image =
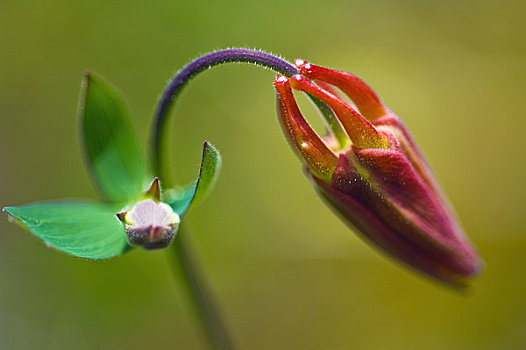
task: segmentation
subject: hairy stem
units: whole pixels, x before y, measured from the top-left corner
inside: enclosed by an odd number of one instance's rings
[[[153,170],[162,180],[166,181],[162,161],[164,159],[163,146],[166,133],[166,123],[172,106],[178,96],[189,81],[199,73],[206,69],[223,63],[234,62],[242,62],[251,63],[269,68],[288,77],[299,73],[298,69],[293,65],[286,61],[280,58],[270,54],[256,50],[246,49],[227,49],[213,52],[198,58],[179,71],[166,88],[159,102],[154,116],[155,122],[152,138],[152,149]]]
[[[206,69],[223,63],[234,62],[246,62],[266,67],[289,77],[300,72],[295,66],[271,54],[255,50],[245,49],[228,49],[210,53],[195,60],[179,71],[166,88],[160,100],[154,115],[155,121],[152,138],[152,149],[153,171],[166,185],[167,181],[164,167],[162,162],[164,158],[164,139],[167,132],[167,120],[172,106],[178,96],[189,81],[199,73]],[[175,276],[180,282],[181,286],[185,291],[192,307],[199,319],[204,336],[211,349],[224,350],[234,350],[235,347],[228,333],[225,325],[213,298],[191,252],[188,248],[187,231],[183,232],[181,227],[178,239],[172,244],[174,256],[173,261]]]

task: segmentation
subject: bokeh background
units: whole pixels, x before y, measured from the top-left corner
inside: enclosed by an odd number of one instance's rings
[[[456,293],[403,268],[363,243],[322,204],[305,178],[276,121],[272,72],[246,65],[225,65],[202,74],[188,86],[173,113],[169,160],[174,181],[185,183],[196,175],[203,139],[209,140],[222,151],[224,162],[220,178],[210,198],[185,217],[193,232],[191,241],[240,349],[523,349],[526,344],[526,184],[526,156],[523,136],[526,129],[526,5],[525,1],[309,1],[124,1],[92,0],[0,1],[0,205],[15,205],[45,199],[98,196],[86,173],[79,144],[76,114],[81,76],[85,68],[99,73],[121,89],[130,105],[133,121],[146,153],[153,108],[168,79],[190,59],[214,49],[241,46],[269,50],[291,60],[299,58],[357,74],[373,86],[387,104],[404,119],[429,160],[487,266],[468,294]],[[93,262],[74,258],[50,249],[4,217],[0,221],[0,349],[205,349],[193,315],[173,278],[168,253],[137,250],[113,260]],[[309,103],[302,103],[306,116],[318,129],[321,124]]]

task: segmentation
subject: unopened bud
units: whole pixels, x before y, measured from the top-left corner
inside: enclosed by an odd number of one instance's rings
[[[167,247],[173,239],[177,231],[180,222],[180,218],[178,214],[174,212],[170,206],[164,203],[160,203],[152,199],[146,199],[135,204],[130,210],[117,214],[118,218],[123,222],[128,240],[130,244],[141,246],[146,249],[157,249]]]

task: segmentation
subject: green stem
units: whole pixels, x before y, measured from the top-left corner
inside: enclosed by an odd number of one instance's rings
[[[234,350],[236,348],[229,334],[213,297],[204,279],[201,271],[197,264],[192,250],[189,246],[188,237],[188,231],[181,226],[177,239],[172,244],[171,260],[176,280],[180,282],[179,287],[183,289],[190,306],[198,318],[202,332],[202,336],[206,341],[210,349],[223,350]]]
[[[211,67],[225,63],[234,62],[243,62],[252,63],[269,68],[288,77],[299,73],[298,69],[287,61],[265,52],[247,49],[228,49],[210,53],[195,60],[179,71],[166,88],[155,111],[151,152],[153,172],[167,185],[166,167],[163,163],[164,155],[164,140],[167,133],[166,123],[172,106],[181,92],[190,80],[201,72]],[[180,231],[178,239],[173,243],[174,259],[174,269],[181,282],[193,309],[199,317],[199,321],[205,337],[211,349],[226,350],[235,349],[218,310],[192,255],[185,237],[185,232]],[[335,118],[329,113],[322,114],[329,118],[331,128],[339,125]]]
[[[246,49],[229,49],[211,53],[195,60],[178,72],[164,92],[156,109],[151,151],[153,172],[167,185],[166,166],[161,162],[164,158],[164,138],[167,132],[166,123],[171,107],[182,90],[193,77],[210,67],[220,64],[231,62],[248,62],[268,67],[288,76],[299,73],[297,68],[280,58],[264,52]],[[193,309],[198,316],[202,331],[210,348],[220,350],[234,350],[235,346],[229,336],[218,309],[201,273],[196,265],[196,261],[188,247],[186,233],[180,230],[178,239],[172,243],[174,255],[173,264],[176,276],[181,282],[181,286],[184,290]]]

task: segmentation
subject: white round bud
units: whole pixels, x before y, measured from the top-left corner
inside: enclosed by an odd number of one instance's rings
[[[130,244],[141,246],[146,249],[157,249],[167,247],[171,242],[176,234],[180,219],[179,215],[173,211],[169,205],[150,199],[146,199],[136,204],[129,210],[119,217],[124,224],[127,237]]]

